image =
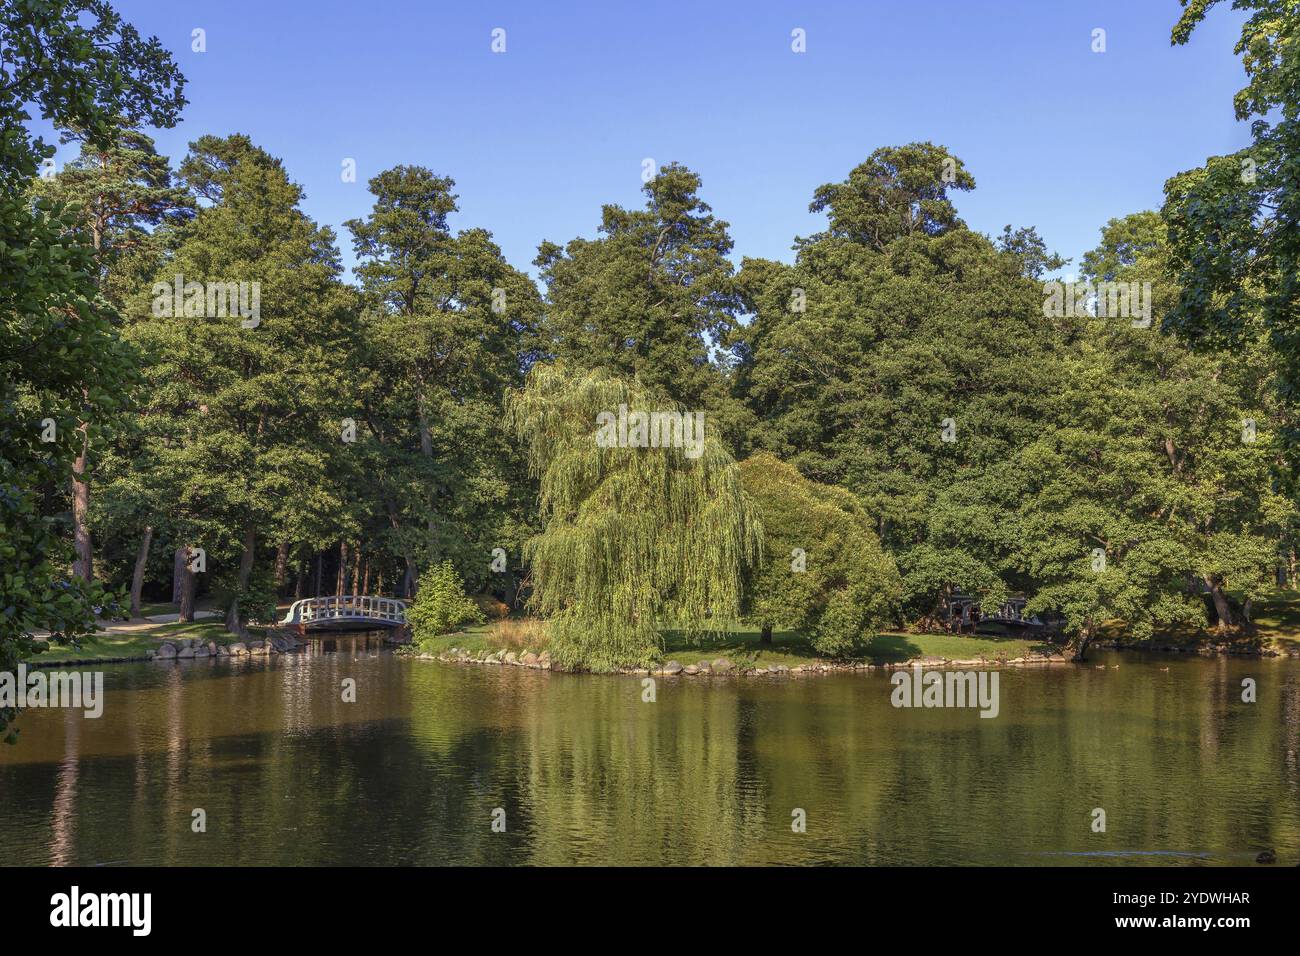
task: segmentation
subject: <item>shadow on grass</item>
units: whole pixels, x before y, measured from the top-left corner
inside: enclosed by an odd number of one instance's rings
[[[958,635],[943,633],[909,634],[896,633],[883,633],[874,638],[866,647],[862,656],[873,664],[899,663],[925,657],[940,657],[952,660],[1009,659],[1023,657],[1029,654],[1050,655],[1059,652],[1059,648],[1045,641],[1005,634]]]
[[[734,664],[748,662],[788,663],[821,658],[809,639],[798,631],[774,631],[771,645],[762,643],[760,630],[734,627],[718,633],[706,633],[693,637],[682,630],[664,630],[660,632],[664,645],[664,660],[679,659],[682,664],[725,656]]]
[[[939,657],[957,660],[1016,658],[1031,654],[1051,654],[1060,650],[1047,643],[1008,635],[954,635],[943,633],[908,634],[898,633],[882,633],[855,652],[836,658],[821,654],[814,648],[809,638],[800,632],[774,632],[772,644],[763,644],[758,629],[733,628],[718,635],[705,635],[698,643],[692,643],[684,632],[673,630],[661,631],[665,644],[664,660],[676,658],[683,664],[716,657],[726,657],[734,663],[782,663],[793,664],[834,659],[866,662],[875,664],[898,663],[924,657]]]

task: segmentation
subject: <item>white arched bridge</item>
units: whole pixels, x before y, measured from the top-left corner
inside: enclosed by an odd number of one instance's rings
[[[331,629],[353,629],[375,627],[399,627],[406,624],[407,603],[398,599],[359,595],[339,595],[298,600],[293,603],[279,625],[301,631]]]

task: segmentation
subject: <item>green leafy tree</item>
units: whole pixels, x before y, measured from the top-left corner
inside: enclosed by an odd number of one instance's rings
[[[146,281],[159,262],[163,233],[157,227],[181,223],[192,212],[193,202],[188,192],[174,182],[167,160],[156,152],[151,137],[118,124],[112,128],[110,142],[96,142],[82,129],[65,130],[62,141],[80,143],[80,154],[53,178],[36,180],[33,193],[72,209],[95,254],[97,284],[101,294],[116,310]],[[90,527],[92,462],[112,452],[109,447],[91,447],[90,421],[82,420],[77,425],[81,447],[72,469],[73,530],[76,553],[74,572],[88,582],[93,577],[93,540]],[[139,594],[132,590],[132,608],[138,608]]]
[[[356,418],[366,426],[357,450],[366,462],[366,479],[388,526],[379,536],[379,545],[406,565],[409,585],[414,586],[416,568],[449,556],[461,567],[487,567],[491,549],[499,546],[517,555],[527,528],[523,517],[528,490],[521,457],[502,425],[501,397],[507,388],[521,385],[541,302],[531,279],[508,264],[486,230],[451,231],[447,217],[457,210],[453,181],[418,166],[401,166],[379,173],[369,184],[376,201],[368,218],[350,220],[366,306],[357,366]]]
[[[1274,481],[1280,452],[1269,406],[1270,380],[1261,342],[1246,355],[1200,356],[1174,337],[1125,317],[1078,317],[1072,356],[1060,368],[1058,403],[1040,437],[1022,452],[1016,472],[1026,480],[1021,528],[1026,569],[1039,585],[1029,604],[1030,611],[1054,611],[1064,617],[1075,656],[1082,656],[1103,622],[1119,618],[1139,639],[1181,625],[1201,626],[1207,621],[1202,592],[1210,598],[1220,631],[1249,623],[1244,608],[1268,586],[1267,575],[1276,559],[1278,537],[1292,523],[1293,505]],[[1095,281],[1151,281],[1155,316],[1163,315],[1180,293],[1168,276],[1164,231],[1158,218],[1147,212],[1108,223],[1100,246],[1085,256],[1085,276]]]
[[[973,190],[975,182],[960,160],[942,147],[928,142],[919,142],[897,147],[884,147],[873,152],[866,161],[853,169],[845,182],[819,186],[809,207],[811,212],[827,212],[829,219],[829,232],[814,237],[813,242],[826,237],[842,238],[880,251],[896,239],[918,235],[935,236],[964,227],[949,196],[949,190]]]
[[[740,304],[733,285],[733,267],[727,257],[733,245],[727,226],[698,195],[700,176],[683,166],[669,163],[644,185],[646,208],[631,210],[612,204],[603,206],[599,239],[574,239],[563,248],[553,242],[542,243],[536,261],[547,290],[544,349],[576,369],[599,370],[627,378],[638,377],[648,386],[692,408],[718,413],[725,397],[723,380],[711,359],[712,350],[734,329]]]
[[[744,261],[739,281],[752,319],[740,337],[735,388],[757,420],[755,444],[788,461],[813,480],[846,488],[859,498],[903,574],[909,616],[933,616],[955,590],[969,591],[991,605],[1027,583],[1017,565],[1018,479],[1007,463],[1037,435],[1054,385],[1053,367],[1062,342],[1057,330],[1043,316],[1043,288],[1030,277],[1043,255],[1026,230],[1002,248],[960,224],[945,190],[975,185],[960,162],[938,146],[916,145],[878,151],[843,183],[819,188],[814,206],[831,212],[831,229],[801,243],[794,266],[752,258]]]
[[[158,493],[173,503],[172,512],[182,543],[203,548],[226,597],[226,627],[238,633],[247,617],[240,600],[267,590],[253,579],[261,533],[283,530],[287,514],[307,499],[324,514],[347,517],[331,461],[344,448],[339,425],[344,410],[339,388],[351,340],[351,298],[336,280],[340,269],[332,232],[315,224],[298,208],[302,194],[277,161],[240,134],[224,138],[205,136],[194,142],[180,172],[203,202],[175,251],[133,309],[138,319],[127,331],[147,357],[148,401],[141,424],[150,436],[148,459],[157,462]],[[248,283],[238,312],[229,299],[239,282]],[[176,283],[196,291],[175,302]],[[337,529],[351,538],[354,528]]]
[[[163,127],[173,126],[184,103],[181,74],[156,39],[145,39],[100,0],[14,0],[0,7],[0,258],[0,446],[0,642],[0,670],[12,669],[20,654],[32,650],[31,631],[48,628],[56,640],[73,639],[94,629],[90,605],[103,597],[65,578],[66,542],[45,489],[66,487],[79,449],[77,421],[92,421],[96,430],[109,427],[131,373],[131,359],[118,340],[109,310],[97,295],[95,253],[80,233],[75,212],[47,199],[32,200],[29,189],[41,163],[53,156],[53,149],[27,132],[30,106],[59,125],[84,129],[91,140],[106,144],[118,118]],[[9,728],[16,714],[12,708],[0,709],[0,733]],[[43,441],[47,418],[55,427],[53,442]]]
[[[533,585],[532,604],[548,621],[553,659],[561,666],[604,671],[647,663],[662,651],[660,628],[677,628],[697,636],[720,629],[740,615],[743,575],[758,558],[762,528],[742,487],[736,462],[706,423],[702,443],[696,446],[627,447],[598,440],[600,416],[617,414],[621,404],[631,411],[671,413],[681,410],[635,380],[629,383],[600,372],[573,373],[562,365],[540,364],[532,369],[525,390],[511,394],[508,408],[517,436],[527,447],[530,472],[540,480],[541,533],[526,544]]]
[[[1249,83],[1234,96],[1235,115],[1242,120],[1252,119],[1253,145],[1230,156],[1212,157],[1204,167],[1171,177],[1165,188],[1166,200],[1162,214],[1169,228],[1171,261],[1178,275],[1179,299],[1165,319],[1168,327],[1196,344],[1229,347],[1250,339],[1254,330],[1263,327],[1278,358],[1280,392],[1293,410],[1300,396],[1300,222],[1300,26],[1295,0],[1234,0],[1233,8],[1247,12],[1235,50],[1242,58]],[[1173,29],[1172,43],[1183,45],[1219,0],[1185,0],[1183,14]],[[1294,417],[1286,425],[1292,443],[1296,441]]]
[[[1020,263],[1022,274],[1031,279],[1039,279],[1046,273],[1053,272],[1065,266],[1070,261],[1056,253],[1048,251],[1045,242],[1034,227],[1025,227],[1014,230],[1009,223],[1004,228],[1002,235],[996,239],[995,244],[1000,251],[1015,258]]]
[[[746,588],[747,618],[761,626],[761,641],[771,644],[774,627],[805,632],[819,653],[841,655],[869,641],[896,611],[902,596],[902,584],[892,558],[882,550],[871,519],[847,490],[807,480],[792,466],[767,453],[759,453],[740,463],[741,484],[754,505],[763,529],[762,560],[751,571]]]

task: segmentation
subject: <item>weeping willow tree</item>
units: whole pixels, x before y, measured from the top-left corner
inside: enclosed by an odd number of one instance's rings
[[[599,372],[575,372],[559,364],[535,366],[524,389],[511,392],[507,400],[510,425],[526,447],[530,471],[539,479],[542,532],[528,542],[524,551],[533,572],[532,608],[548,619],[552,659],[563,667],[604,670],[647,664],[662,652],[661,629],[683,630],[698,640],[724,626],[740,614],[742,582],[747,569],[760,558],[761,527],[741,485],[737,463],[704,424],[702,414],[684,411],[640,386]]]

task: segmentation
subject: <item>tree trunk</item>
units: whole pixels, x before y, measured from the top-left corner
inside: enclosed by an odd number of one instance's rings
[[[360,583],[361,559],[360,544],[358,543],[354,553],[351,594],[355,595],[360,594]]]
[[[1077,662],[1085,660],[1086,652],[1094,636],[1094,624],[1089,620],[1079,632],[1068,640],[1063,651],[1064,656],[1070,661]]]
[[[130,617],[135,618],[141,617],[141,597],[145,574],[153,532],[153,526],[146,525],[144,530],[133,573],[130,595]]]
[[[433,460],[433,450],[431,428],[427,412],[425,393],[421,389],[417,394],[417,412],[422,454],[426,459]],[[428,488],[429,516],[426,525],[428,540],[426,560],[433,561],[436,538],[434,515],[436,511],[436,489],[431,482]],[[413,570],[408,570],[408,594],[413,595],[419,584]]]
[[[773,629],[771,624],[765,622],[762,626],[760,640],[762,644],[769,645],[773,644]]]
[[[284,586],[287,576],[287,565],[289,550],[289,541],[282,541],[279,545],[277,551],[274,582],[275,583],[276,597],[278,598]]]
[[[88,446],[87,424],[82,423],[77,430],[81,433],[81,450],[73,465],[72,485],[75,555],[73,566],[73,574],[89,584],[93,574],[93,550],[88,524],[89,498],[89,479],[86,473]]]
[[[314,597],[322,597],[322,575],[323,553],[319,551],[317,553],[315,591]]]
[[[344,595],[347,582],[348,548],[346,541],[341,541],[339,548],[339,563],[336,580],[336,586],[335,595]]]
[[[196,576],[189,566],[190,555],[188,545],[177,550],[181,561],[181,586],[178,598],[179,608],[179,621],[187,623],[193,621],[194,617],[196,589]]]
[[[307,574],[306,569],[306,565],[299,564],[296,569],[296,579],[294,599],[299,600],[303,599],[304,589],[304,580]]]
[[[1221,633],[1226,631],[1235,625],[1232,609],[1222,589],[1221,584],[1208,575],[1204,575],[1204,580],[1209,590],[1218,620],[1217,630]]]
[[[250,526],[245,533],[238,576],[236,593],[232,596],[225,619],[225,627],[228,632],[239,635],[244,634],[240,613],[240,596],[247,588],[253,566],[255,545],[255,530]]]
[[[181,602],[188,559],[188,549],[184,546],[179,546],[174,553],[173,576],[173,583],[171,603],[177,604]]]
[[[362,586],[362,593],[369,594],[370,586],[370,559],[368,556],[365,561],[365,565]]]

